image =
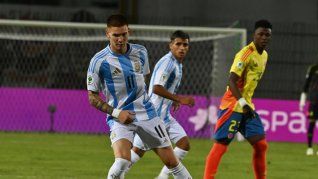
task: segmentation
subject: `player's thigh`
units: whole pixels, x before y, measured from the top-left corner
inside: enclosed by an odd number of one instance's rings
[[[141,139],[138,134],[135,134],[133,144],[133,146],[141,150],[145,151],[149,150],[149,147],[146,145],[144,143]]]
[[[124,125],[122,124],[117,122],[113,122],[115,123],[111,126],[111,129],[110,138],[115,157],[126,158],[124,159],[130,160],[130,149],[131,149],[134,136],[134,130],[136,130],[136,126],[132,125],[134,124]]]
[[[183,149],[185,148],[189,148],[189,140],[185,131],[181,125],[175,120],[171,120],[169,123],[165,124],[166,126],[167,131],[169,135],[169,137],[172,143],[176,144],[179,147]]]
[[[226,110],[221,110],[223,111],[219,111],[219,115],[218,120],[220,120],[224,121],[220,127],[216,129],[215,133],[214,134],[214,139],[219,142],[222,143],[228,144],[229,143],[232,141],[235,135],[239,130],[241,121],[243,117],[242,113],[232,112],[227,115],[224,114],[228,111]]]
[[[157,148],[161,148],[169,146],[171,146],[171,143],[167,132],[165,127],[163,123],[159,117],[150,120],[140,121],[136,122],[137,128],[136,132],[146,147],[150,149]]]
[[[255,111],[255,118],[249,119],[248,119],[242,123],[242,127],[240,129],[241,134],[252,144],[260,140],[264,139],[265,135],[265,133],[263,125],[259,116]]]
[[[166,128],[170,139],[172,143],[176,144],[180,139],[187,136],[186,132],[185,131],[181,125],[175,120],[174,120],[170,121],[170,122],[166,124]]]
[[[131,155],[130,157],[131,153],[130,150],[132,146],[132,143],[128,140],[124,138],[117,140],[116,142],[112,144],[112,146],[115,158],[122,158],[130,161],[131,159]]]

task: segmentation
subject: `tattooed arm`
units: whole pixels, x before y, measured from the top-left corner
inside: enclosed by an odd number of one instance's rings
[[[127,110],[123,110],[117,109],[111,106],[101,99],[101,98],[97,92],[89,91],[88,92],[89,103],[97,109],[110,115],[114,117],[114,120],[124,124],[128,124],[132,122],[133,122],[135,113],[132,112]]]
[[[88,90],[89,103],[94,107],[97,109],[110,115],[112,115],[114,108],[106,103],[106,102],[103,101],[97,92],[89,91]]]

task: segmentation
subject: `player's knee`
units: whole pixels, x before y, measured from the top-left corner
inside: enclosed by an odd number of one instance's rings
[[[180,145],[176,145],[177,147],[185,151],[189,151],[190,149],[190,145],[189,141],[186,141]]]
[[[165,166],[170,169],[175,167],[179,164],[179,160],[174,156],[175,157],[170,157],[168,160],[164,161]]]
[[[257,142],[253,145],[254,150],[258,152],[265,152],[267,150],[268,146],[268,145],[265,139],[262,140]]]
[[[143,155],[145,154],[145,151],[137,147],[133,147],[132,149],[140,158],[144,156]]]
[[[187,143],[186,143],[182,149],[186,151],[190,151],[190,147],[191,149],[190,144],[189,142]]]
[[[177,147],[183,150],[188,151],[190,150],[190,143],[188,137],[184,137],[180,139],[176,144]]]

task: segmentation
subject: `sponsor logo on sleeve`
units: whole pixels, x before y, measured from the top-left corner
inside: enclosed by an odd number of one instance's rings
[[[163,74],[160,79],[160,82],[165,82],[167,78],[167,75],[165,74]]]
[[[90,75],[88,75],[87,80],[87,84],[89,85],[93,84],[93,77]]]

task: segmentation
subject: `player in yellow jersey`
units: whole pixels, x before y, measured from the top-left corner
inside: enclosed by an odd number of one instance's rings
[[[215,127],[215,134],[214,136],[215,142],[206,160],[204,179],[214,179],[220,161],[223,155],[227,150],[228,146],[237,132],[240,132],[253,147],[253,163],[255,178],[258,179],[266,179],[266,157],[267,143],[265,139],[265,134],[263,126],[259,116],[255,111],[254,105],[252,102],[252,98],[255,89],[265,70],[268,57],[268,55],[265,49],[271,38],[271,34],[272,26],[270,22],[266,20],[260,20],[255,23],[253,38],[253,42],[246,46],[239,52],[236,55],[230,70],[230,75],[227,89],[222,99],[218,115],[218,120]]]

